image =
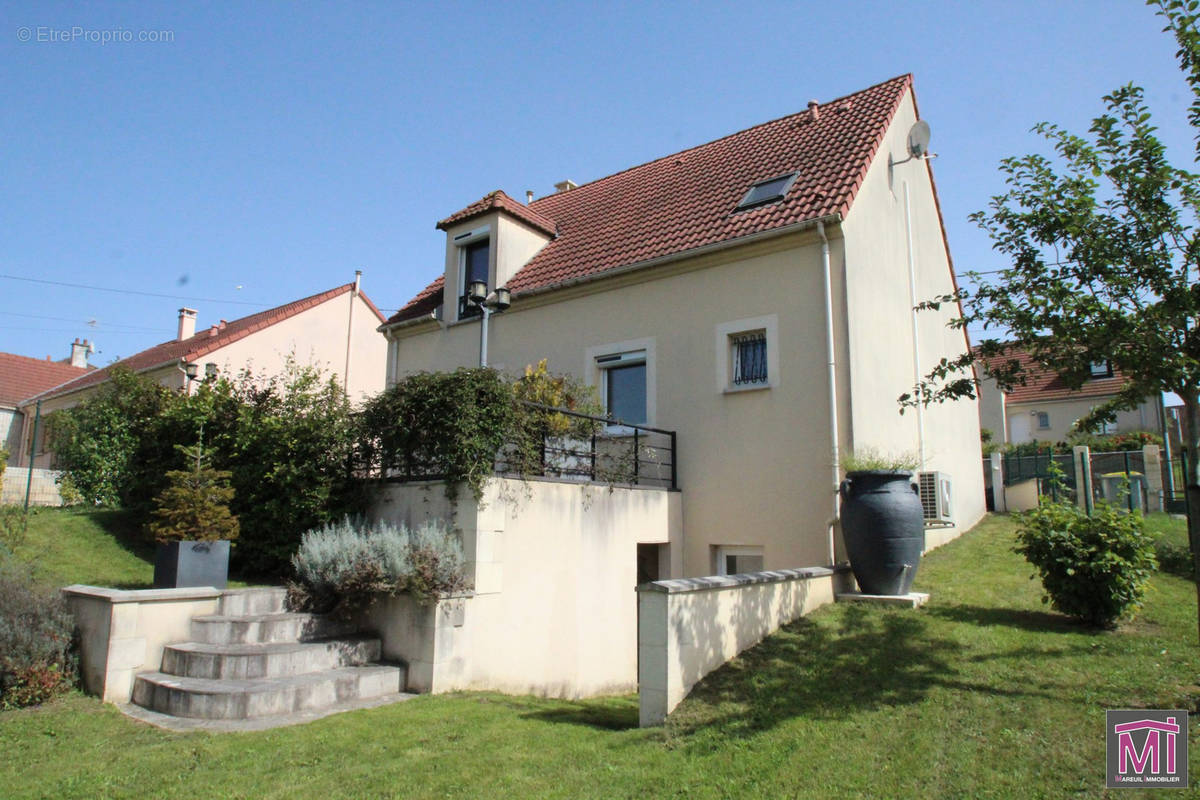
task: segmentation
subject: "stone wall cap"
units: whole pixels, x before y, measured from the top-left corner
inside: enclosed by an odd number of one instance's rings
[[[838,568],[820,567],[805,567],[721,576],[712,576],[676,579],[652,582],[639,586],[638,591],[659,592],[671,594],[754,585],[833,576],[843,570]]]
[[[166,601],[180,601],[210,599],[221,597],[223,591],[214,587],[195,587],[124,590],[79,584],[74,584],[61,589],[62,594],[69,596],[91,597],[106,600],[114,604],[120,603]]]

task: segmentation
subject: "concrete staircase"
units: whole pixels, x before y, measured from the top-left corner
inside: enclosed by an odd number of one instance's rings
[[[286,612],[284,589],[229,590],[220,597],[217,615],[195,617],[191,622],[191,641],[165,646],[160,671],[140,673],[136,676],[132,697],[133,703],[157,714],[201,720],[239,721],[278,718],[279,724],[316,718],[330,712],[405,699],[406,666],[377,663],[382,648],[379,639],[361,635],[347,622],[320,615]]]

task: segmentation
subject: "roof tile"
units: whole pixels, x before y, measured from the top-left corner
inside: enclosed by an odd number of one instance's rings
[[[75,367],[60,361],[43,360],[7,353],[0,352],[0,406],[15,407],[25,399],[80,377],[96,368],[92,367]]]
[[[497,191],[437,224],[440,229],[495,208],[537,216],[547,222],[542,230],[557,230],[557,235],[514,275],[507,285],[515,295],[605,273],[614,269],[826,216],[846,215],[912,78],[906,74],[821,106],[816,120],[810,109],[783,117],[571,189],[542,197],[525,206]],[[799,174],[783,201],[744,211],[735,209],[751,184],[795,171]],[[441,302],[442,279],[438,277],[388,321],[397,322],[425,315]]]

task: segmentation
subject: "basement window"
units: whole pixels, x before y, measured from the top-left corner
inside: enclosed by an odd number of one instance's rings
[[[717,546],[716,551],[716,566],[718,575],[729,575],[742,574],[762,571],[764,567],[763,548],[755,546]]]
[[[794,172],[789,174],[766,180],[755,184],[751,187],[738,205],[736,210],[740,211],[778,202],[783,200],[798,175]]]

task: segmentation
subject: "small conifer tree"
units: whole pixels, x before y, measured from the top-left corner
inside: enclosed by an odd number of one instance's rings
[[[194,541],[234,540],[239,534],[239,520],[230,512],[229,505],[234,496],[234,491],[229,485],[231,472],[213,469],[209,457],[203,453],[203,431],[201,427],[200,439],[194,447],[176,446],[191,464],[191,469],[170,471],[166,474],[170,484],[156,498],[153,519],[148,526],[151,534],[160,542],[189,540]]]

